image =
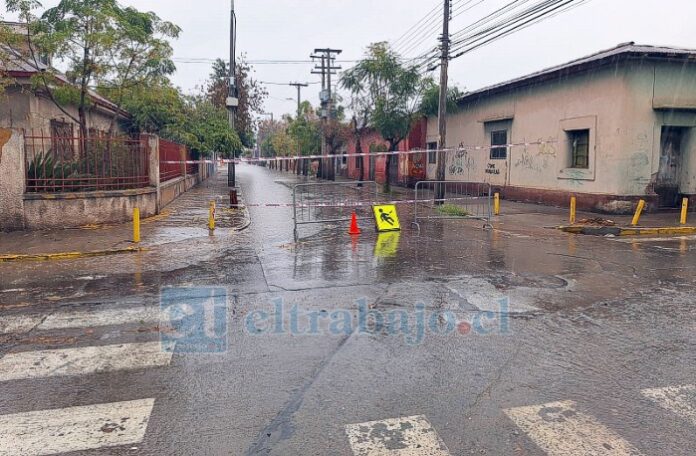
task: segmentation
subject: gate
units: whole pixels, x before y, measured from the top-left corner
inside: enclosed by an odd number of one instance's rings
[[[491,227],[492,209],[492,190],[490,183],[451,181],[420,181],[415,184],[414,209],[414,218],[413,225],[420,230],[419,221],[424,220],[463,219],[474,219],[484,221],[484,228]],[[442,198],[437,199],[438,189],[442,194]]]
[[[377,202],[377,195],[378,187],[376,181],[363,181],[360,188],[357,182],[306,183],[294,185],[293,190],[293,208],[294,232],[297,237],[298,225],[346,222],[351,220],[352,210],[356,211],[358,219],[373,219],[371,206]]]

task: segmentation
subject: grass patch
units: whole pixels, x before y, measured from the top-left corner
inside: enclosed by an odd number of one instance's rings
[[[465,217],[470,215],[470,213],[464,209],[460,207],[453,204],[444,204],[436,207],[439,214],[460,217]]]

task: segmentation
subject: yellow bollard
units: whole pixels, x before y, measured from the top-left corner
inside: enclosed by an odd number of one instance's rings
[[[133,242],[135,243],[139,243],[141,239],[140,234],[140,213],[139,208],[134,208],[133,211]]]
[[[572,196],[570,202],[570,216],[569,221],[571,225],[574,225],[576,221],[576,213],[577,201],[575,196]]]
[[[681,216],[680,221],[681,225],[686,225],[687,223],[687,216],[688,212],[689,198],[683,198],[682,205]]]
[[[642,212],[645,207],[645,201],[641,199],[638,204],[636,211],[631,224],[633,226],[637,226],[639,222]]]
[[[500,195],[499,193],[495,193],[494,196],[494,215],[498,216],[500,213]]]
[[[211,231],[215,230],[215,215],[216,205],[215,201],[211,201],[210,203],[209,212],[209,217],[208,226]]]

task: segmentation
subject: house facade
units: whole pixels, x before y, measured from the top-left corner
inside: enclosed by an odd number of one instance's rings
[[[59,138],[75,138],[79,136],[79,127],[73,118],[79,118],[77,106],[64,103],[59,107],[51,98],[49,93],[41,88],[40,84],[35,84],[33,79],[49,68],[50,59],[44,56],[32,58],[27,45],[19,44],[16,49],[8,48],[3,50],[3,54],[9,57],[6,61],[0,63],[0,69],[11,81],[0,98],[0,128],[16,128],[24,130],[28,135]],[[113,122],[113,132],[122,133],[118,121],[128,118],[128,113],[104,97],[90,89],[88,94],[89,104],[86,117],[90,136],[101,136],[108,131]],[[2,23],[19,34],[26,34],[26,25],[21,23]],[[58,84],[71,84],[65,76],[59,73],[55,74]]]
[[[580,208],[612,212],[630,212],[638,199],[645,199],[651,209],[677,206],[683,197],[695,198],[696,188],[696,50],[627,44],[511,81],[466,94],[459,101],[459,112],[448,116],[447,143],[449,148],[460,148],[447,153],[446,180],[488,182],[505,198],[524,201],[566,205],[570,196],[576,196]],[[434,149],[438,139],[437,117],[430,117],[427,126],[427,145]],[[437,156],[427,166],[428,179],[436,178]]]
[[[373,180],[383,184],[386,180],[386,155],[354,156],[356,152],[357,141],[352,136],[346,147],[346,153],[350,155],[347,159],[347,177],[355,179]],[[427,152],[396,155],[392,156],[390,173],[391,183],[410,186],[421,180],[426,180]],[[400,142],[397,150],[404,151],[425,150],[426,129],[427,123],[427,118],[419,118],[413,125],[407,138]],[[361,137],[361,149],[363,153],[388,151],[388,142],[376,131],[368,128]]]

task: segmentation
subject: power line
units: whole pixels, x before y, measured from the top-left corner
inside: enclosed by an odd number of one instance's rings
[[[427,41],[435,39],[440,28],[439,16],[435,16],[430,22],[430,27],[418,34],[414,34],[411,38],[400,50],[394,49],[405,55],[412,51],[417,50]],[[486,0],[457,0],[452,5],[451,10],[452,16],[450,20],[472,9],[485,1]],[[443,9],[440,6],[440,11]],[[470,5],[475,2],[475,4]]]
[[[587,2],[589,0],[580,0],[580,3],[575,3],[579,0],[545,0],[517,14],[505,21],[500,21],[492,26],[467,36],[454,42],[453,55],[451,59],[457,58],[464,54],[472,51],[504,37],[566,11],[567,11]]]
[[[395,40],[391,42],[392,49],[396,49],[399,45],[397,43],[406,37],[414,28],[418,29],[423,21],[430,20],[434,14],[436,17],[441,5],[439,3],[422,18],[412,26],[405,32]]]

